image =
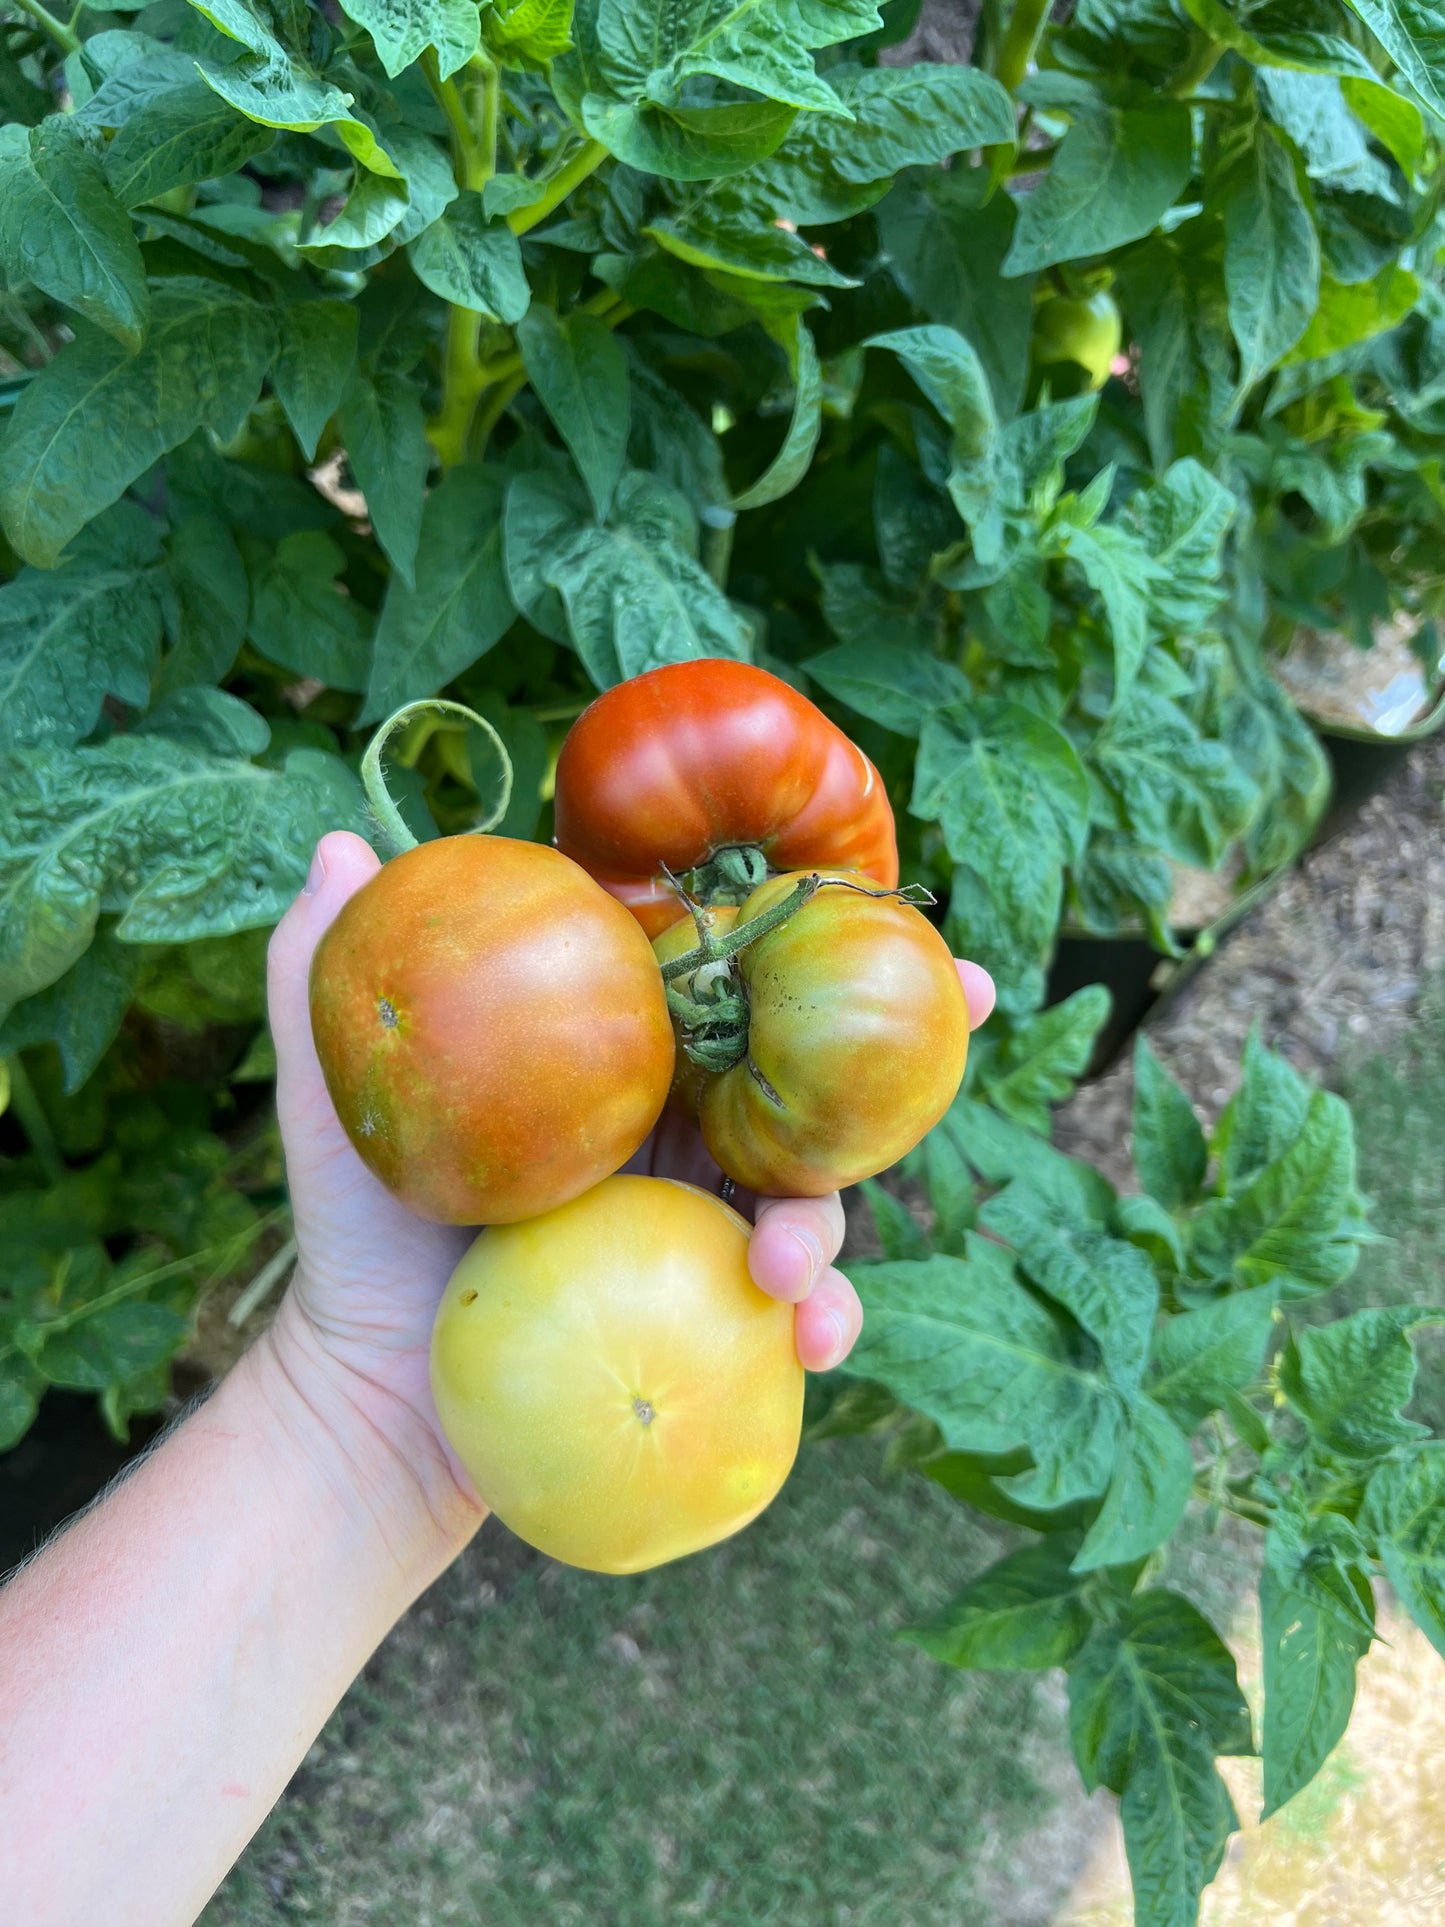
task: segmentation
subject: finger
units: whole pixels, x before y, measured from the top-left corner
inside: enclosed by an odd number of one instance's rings
[[[760,1288],[776,1298],[795,1303],[803,1301],[822,1277],[840,1249],[844,1233],[844,1219],[840,1198],[834,1193],[819,1199],[759,1199],[748,1254],[749,1271]]]
[[[378,858],[363,838],[348,832],[334,832],[320,839],[306,883],[274,931],[268,950],[268,1004],[271,1028],[276,1050],[278,1105],[284,1131],[289,1120],[305,1117],[315,1120],[331,1112],[313,1042],[309,1008],[309,971],[316,944],[349,898],[381,867]]]
[[[863,1311],[857,1293],[848,1279],[836,1269],[828,1269],[810,1296],[799,1305],[795,1314],[795,1344],[799,1359],[805,1368],[814,1372],[832,1369],[848,1356],[862,1329]]]
[[[996,1000],[996,989],[991,975],[979,965],[962,959],[954,959],[964,991],[969,1014],[970,1029],[974,1030],[981,1026],[993,1011]]]

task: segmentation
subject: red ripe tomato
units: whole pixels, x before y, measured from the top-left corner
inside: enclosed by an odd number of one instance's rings
[[[656,961],[638,925],[573,862],[542,844],[466,833],[425,843],[390,860],[345,906],[318,946],[310,978],[311,1017],[318,1055],[337,1114],[366,1164],[409,1207],[423,1217],[451,1223],[505,1223],[532,1217],[575,1197],[618,1169],[640,1145],[666,1101],[674,1057],[672,1029]]]
[[[729,659],[706,659],[662,666],[608,690],[581,715],[563,745],[555,779],[556,843],[631,910],[652,937],[677,919],[677,898],[661,874],[663,865],[678,876],[691,873],[691,894],[709,902],[739,901],[771,869],[841,868],[859,872],[886,888],[897,884],[898,864],[893,815],[881,778],[869,759],[805,697],[766,671]],[[723,851],[760,852],[747,883],[697,875]]]
[[[674,1092],[697,1120],[708,1150],[723,1171],[744,1187],[771,1195],[818,1196],[884,1170],[906,1154],[939,1120],[957,1094],[966,1062],[969,1028],[967,1003],[947,944],[919,910],[904,902],[826,883],[788,919],[739,951],[725,981],[726,964],[710,963],[677,981],[676,989],[695,1003],[720,989],[738,993],[745,1033],[736,1060],[710,1072],[680,1051]],[[771,877],[736,913],[739,927],[782,902],[803,879],[796,875]],[[698,940],[690,917],[657,938],[653,948],[664,965],[691,952]],[[730,928],[730,912],[716,912],[713,928],[720,936]],[[684,1040],[689,1034],[686,1018],[678,1018]]]

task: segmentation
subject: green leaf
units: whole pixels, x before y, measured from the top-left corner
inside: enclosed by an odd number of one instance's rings
[[[861,1186],[885,1259],[922,1260],[930,1254],[929,1240],[904,1201],[871,1178],[864,1180]]]
[[[1161,1273],[1180,1272],[1186,1266],[1181,1228],[1171,1214],[1153,1198],[1143,1194],[1135,1194],[1120,1199],[1114,1211],[1110,1229],[1145,1252]]]
[[[1224,272],[1229,304],[1229,320],[1241,357],[1241,386],[1249,385],[1274,366],[1298,342],[1314,314],[1320,291],[1320,246],[1314,226],[1296,181],[1294,162],[1283,142],[1267,125],[1259,125],[1242,161],[1227,175],[1223,192],[1225,240]]]
[[[1225,596],[1222,548],[1238,508],[1234,494],[1197,461],[1188,457],[1175,461],[1157,481],[1131,498],[1124,517],[1127,525],[1138,534],[1158,567],[1148,585],[1151,618],[1167,634],[1197,629],[1207,622]]]
[[[965,676],[955,665],[916,645],[881,642],[847,641],[803,663],[808,675],[832,696],[860,714],[901,735],[916,739],[931,713],[968,698],[971,692]]]
[[[520,244],[504,218],[487,218],[480,193],[465,189],[409,246],[412,268],[425,286],[444,300],[497,321],[514,324],[526,314],[531,297],[521,255]]]
[[[321,434],[338,408],[355,364],[358,333],[358,310],[351,302],[323,300],[296,303],[281,309],[279,346],[270,379],[307,461],[313,461]]]
[[[1114,1470],[1100,1510],[1074,1561],[1075,1569],[1081,1573],[1140,1559],[1163,1544],[1174,1532],[1184,1514],[1193,1486],[1193,1463],[1188,1437],[1148,1395],[1131,1400],[1120,1437]]]
[[[630,418],[630,397],[627,360],[621,345],[602,321],[584,313],[574,313],[562,321],[550,307],[534,306],[516,330],[527,378],[575,460],[599,520],[606,520],[624,466]]]
[[[1112,1186],[1097,1168],[1061,1153],[1039,1136],[966,1096],[959,1096],[938,1128],[956,1142],[982,1181],[996,1187],[1012,1183],[1018,1194],[1031,1193],[1038,1201],[1039,1214],[1051,1221],[1102,1228],[1111,1216],[1116,1200]]]
[[[1052,723],[1020,705],[989,698],[966,710],[959,708],[929,716],[922,729],[910,810],[915,816],[939,820],[950,855],[976,870],[996,897],[1002,915],[1023,932],[1045,936],[1057,922],[1064,860],[1077,849],[1088,820],[1088,782],[1072,744]]]
[[[865,1308],[863,1333],[845,1368],[852,1375],[874,1380],[937,1424],[947,1446],[955,1450],[996,1454],[1027,1447],[1035,1467],[1007,1485],[1026,1504],[1049,1507],[1100,1492],[1110,1476],[1119,1421],[1119,1402],[1098,1371],[1078,1364],[1064,1327],[1018,1281],[1010,1254],[997,1245],[970,1235],[965,1260],[938,1254],[920,1262],[887,1262],[848,1268]]]
[[[1110,1012],[1111,995],[1103,985],[1084,987],[1062,1002],[1009,1030],[982,1074],[982,1088],[989,1101],[1004,1114],[1045,1136],[1049,1134],[1051,1107],[1067,1100],[1088,1066],[1096,1038]]]
[[[797,233],[750,217],[753,211],[723,186],[706,199],[690,201],[673,213],[655,217],[642,232],[674,257],[695,266],[764,281],[792,281],[829,288],[852,288],[860,284],[820,258]]]
[[[1263,1818],[1268,1818],[1312,1780],[1346,1730],[1354,1701],[1357,1663],[1369,1646],[1369,1638],[1356,1624],[1345,1600],[1333,1611],[1315,1596],[1287,1585],[1267,1562],[1259,1583],[1265,1703],[1262,1731],[1264,1794]],[[1351,1581],[1332,1572],[1321,1583],[1344,1592]],[[1355,1588],[1367,1598],[1367,1585]]]
[[[1347,0],[1357,15],[1365,22],[1395,64],[1436,114],[1445,117],[1445,22],[1433,0]]]
[[[344,552],[324,533],[300,530],[284,539],[258,570],[251,586],[250,640],[273,663],[336,689],[358,691],[366,687],[371,661],[373,614],[358,603],[339,580],[346,563]]]
[[[25,568],[0,591],[0,752],[49,741],[72,744],[92,730],[107,694],[135,707],[145,708],[162,635],[157,525],[137,507],[122,502],[75,544],[69,560],[52,571]]]
[[[1147,1257],[1136,1247],[1092,1228],[1050,1215],[1024,1177],[987,1202],[979,1214],[983,1228],[1013,1243],[1026,1276],[1067,1311],[1096,1344],[1109,1382],[1127,1400],[1133,1399],[1141,1384],[1159,1297],[1157,1279]]]
[[[229,529],[217,518],[196,507],[180,521],[171,538],[167,569],[174,600],[172,643],[155,682],[157,695],[192,685],[219,682],[233,664],[241,646],[249,613],[249,587],[242,558]]]
[[[411,206],[407,183],[393,174],[373,173],[362,168],[357,171],[346,200],[324,225],[315,228],[299,250],[304,258],[344,268],[350,265],[344,258],[348,252],[370,251],[396,231]]]
[[[137,947],[117,941],[112,924],[102,924],[92,944],[57,982],[18,1003],[0,1026],[0,1056],[42,1043],[54,1043],[60,1056],[66,1093],[73,1093],[85,1083],[113,1041],[134,995],[142,966],[142,955]]]
[[[853,116],[851,124],[833,123],[832,164],[845,181],[869,182],[895,176],[907,167],[930,165],[977,146],[1013,143],[1015,136],[1014,108],[1001,83],[973,66],[919,64],[828,72],[829,81]]]
[[[483,30],[489,47],[507,65],[530,63],[545,64],[567,51],[571,44],[572,0],[493,0],[484,10]]]
[[[1184,1091],[1163,1068],[1142,1033],[1137,1039],[1134,1064],[1135,1084],[1131,1129],[1134,1164],[1147,1192],[1170,1210],[1194,1204],[1202,1186],[1208,1158],[1203,1130]]]
[[[28,1359],[12,1355],[0,1358],[0,1451],[7,1451],[23,1437],[35,1417],[44,1383]]]
[[[1192,149],[1189,109],[1179,101],[1155,100],[1124,109],[1095,105],[1080,114],[1067,131],[1042,182],[1021,200],[1014,239],[1001,271],[1006,275],[1021,275],[1058,263],[1104,253],[1150,234],[1187,185],[1191,173]]]
[[[1257,1022],[1251,1026],[1244,1049],[1240,1087],[1221,1118],[1214,1140],[1220,1153],[1227,1193],[1239,1190],[1262,1169],[1284,1154],[1303,1129],[1313,1093],[1310,1085],[1284,1056],[1263,1046]]]
[[[1258,1379],[1273,1326],[1275,1294],[1270,1286],[1232,1294],[1215,1302],[1171,1317],[1157,1330],[1152,1349],[1149,1394],[1183,1428],[1191,1432],[1211,1413],[1225,1405],[1231,1392],[1242,1392]]]
[[[1355,1158],[1352,1123],[1348,1106],[1335,1095],[1317,1091],[1311,1098],[1298,1134],[1286,1149],[1233,1194],[1209,1202],[1198,1212],[1193,1229],[1193,1264],[1204,1276],[1221,1280],[1235,1277],[1248,1284],[1264,1284],[1280,1278],[1307,1289],[1320,1289],[1339,1282],[1353,1270],[1363,1229],[1355,1185]]]
[[[509,485],[504,516],[504,548],[508,581],[515,604],[532,614],[549,587],[560,594],[572,643],[593,681],[602,689],[662,663],[712,655],[747,660],[752,637],[740,616],[684,546],[694,539],[692,520],[683,500],[653,477],[624,473],[610,524],[593,522],[568,479],[537,472],[515,476]]]
[[[238,114],[192,73],[184,84],[161,91],[142,103],[117,131],[105,153],[105,172],[114,194],[125,208],[137,207],[178,186],[231,174],[272,144],[275,134]]]
[[[1351,1459],[1370,1459],[1417,1440],[1427,1428],[1401,1416],[1413,1393],[1417,1359],[1408,1334],[1419,1325],[1441,1322],[1442,1315],[1422,1306],[1399,1305],[1364,1309],[1322,1326],[1306,1329],[1286,1347],[1279,1360],[1279,1386],[1317,1443],[1332,1453]]]
[[[1093,760],[1099,775],[1118,799],[1128,825],[1143,842],[1184,862],[1211,868],[1219,864],[1230,842],[1247,826],[1257,802],[1257,793],[1223,745],[1202,735],[1185,711],[1170,700],[1136,684],[1094,739]]]
[[[197,64],[205,84],[243,115],[260,125],[306,133],[331,126],[349,153],[372,173],[401,179],[403,170],[397,166],[373,126],[353,112],[352,97],[309,71],[273,42],[273,51],[253,53],[223,66],[206,60]],[[210,5],[204,10],[215,21],[220,8]]]
[[[440,690],[498,642],[515,619],[502,559],[503,477],[497,468],[476,465],[454,468],[426,501],[418,550],[415,587],[408,587],[398,575],[392,578],[376,631],[370,675],[360,721],[377,721],[405,703]]]
[[[1420,175],[1426,158],[1426,135],[1424,118],[1418,106],[1378,79],[1351,75],[1342,80],[1341,89],[1346,104],[1373,135],[1396,159],[1407,176],[1414,179]]]
[[[1391,261],[1370,281],[1342,285],[1327,274],[1322,275],[1318,307],[1305,332],[1286,359],[1286,366],[1330,355],[1395,327],[1415,306],[1420,296],[1420,282],[1412,272]]]
[[[957,1667],[993,1671],[1033,1670],[1068,1664],[1089,1633],[1093,1617],[1082,1594],[1083,1581],[1070,1570],[1070,1558],[1078,1543],[1077,1534],[1056,1534],[1006,1555],[973,1581],[927,1624],[905,1628],[901,1636],[938,1660]]]
[[[775,330],[788,356],[794,383],[793,409],[784,441],[769,466],[756,482],[733,498],[730,507],[739,512],[766,506],[786,496],[799,484],[808,471],[821,434],[823,387],[821,371],[813,338],[799,316],[793,316]]]
[[[394,79],[416,63],[427,48],[435,48],[440,78],[446,79],[463,67],[477,51],[480,43],[480,20],[477,6],[470,0],[350,0],[345,12],[370,33],[385,72]]]
[[[1413,1619],[1445,1658],[1445,1442],[1430,1440],[1380,1465],[1370,1478],[1358,1519],[1360,1530],[1375,1543],[1388,1580]]]
[[[794,119],[794,108],[766,100],[708,107],[661,107],[648,103],[611,103],[590,94],[585,99],[585,130],[629,167],[667,179],[686,181],[720,179],[744,171],[771,154],[782,141]]]
[[[130,350],[140,346],[150,310],[143,261],[127,215],[110,190],[101,164],[80,126],[67,116],[53,114],[31,129],[14,123],[0,128],[0,263],[13,282],[29,282],[86,317]]]
[[[1155,1588],[1136,1595],[1114,1622],[1097,1625],[1069,1666],[1070,1728],[1074,1752],[1087,1789],[1104,1784],[1120,1796],[1120,1810],[1133,1885],[1135,1917],[1142,1927],[1195,1927],[1200,1894],[1216,1873],[1237,1818],[1213,1756],[1252,1752],[1249,1713],[1237,1683],[1234,1661],[1209,1623],[1181,1596]]]
[[[211,754],[160,736],[136,733],[95,746],[66,749],[50,746],[0,759],[0,1009],[8,1013],[13,1004],[56,981],[87,949],[102,911],[121,915],[117,934],[126,942],[176,942],[264,925],[277,919],[301,885],[314,843],[330,828],[362,826],[361,794],[354,778],[337,758],[312,750],[293,751],[282,772]]]
[[[980,204],[985,170],[955,167],[947,172],[908,177],[898,182],[879,208],[876,216],[893,275],[914,305],[933,321],[956,330],[972,343],[987,373],[998,412],[1003,418],[1014,416],[1022,400],[1028,373],[1033,284],[1032,276],[1003,277],[1000,271],[1011,244],[1018,214],[1007,194],[997,194]]]
[[[891,350],[903,361],[916,382],[953,431],[948,489],[958,511],[971,528],[975,553],[980,561],[992,561],[1002,536],[995,497],[997,424],[991,389],[978,354],[967,340],[953,329],[930,324],[872,336],[862,345]]]
[[[424,485],[430,459],[420,395],[414,383],[402,373],[384,368],[370,376],[357,370],[344,392],[339,413],[339,427],[354,476],[364,496],[378,541],[402,580],[411,585],[421,523]]]
[[[17,552],[37,566],[51,566],[72,537],[160,457],[203,425],[223,443],[238,433],[259,391],[274,341],[272,318],[258,303],[206,279],[181,275],[158,283],[153,292],[151,325],[143,347],[135,353],[82,324],[74,340],[25,386],[1,449],[6,480],[0,487],[0,521]]]
[[[1125,528],[1104,524],[1090,526],[1062,525],[1065,552],[1103,603],[1114,650],[1114,703],[1120,703],[1132,687],[1142,665],[1148,638],[1148,624],[1152,595],[1162,579],[1162,571],[1140,541]]]
[[[169,1307],[132,1300],[106,1306],[46,1340],[35,1362],[48,1382],[78,1390],[101,1390],[167,1360],[182,1346],[190,1330],[190,1321]]]

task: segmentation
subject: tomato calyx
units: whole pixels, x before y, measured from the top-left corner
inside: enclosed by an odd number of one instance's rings
[[[762,849],[752,845],[720,847],[703,863],[678,878],[669,878],[683,897],[710,906],[740,906],[771,874],[767,858]]]

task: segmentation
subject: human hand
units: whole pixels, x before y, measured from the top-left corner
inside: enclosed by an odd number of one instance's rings
[[[413,1216],[368,1169],[350,1144],[330,1101],[312,1039],[307,986],[314,948],[344,904],[381,867],[371,847],[352,833],[336,832],[322,838],[307,883],[271,938],[267,991],[277,1058],[277,1102],[299,1252],[296,1277],[278,1315],[272,1338],[292,1376],[312,1384],[320,1374],[324,1396],[342,1395],[428,1479],[469,1490],[437,1424],[429,1384],[429,1346],[436,1306],[455,1265],[475,1234],[469,1228],[435,1225]],[[733,1200],[757,1221],[748,1263],[760,1288],[796,1305],[796,1342],[801,1363],[818,1371],[845,1358],[861,1326],[861,1309],[852,1286],[832,1265],[844,1235],[841,1205],[836,1195],[822,1200]],[[720,1176],[692,1127],[668,1114],[628,1168],[719,1188]],[[993,1005],[993,984],[977,966],[960,965],[973,1024],[982,1022]]]

